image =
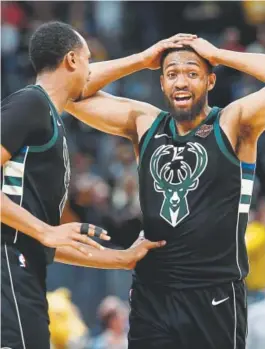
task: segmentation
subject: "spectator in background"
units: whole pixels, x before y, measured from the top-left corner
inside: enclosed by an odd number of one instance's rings
[[[244,14],[245,20],[248,24],[255,25],[257,25],[265,22],[265,2],[263,1],[253,1],[245,0],[241,2]]]
[[[245,47],[240,43],[240,32],[238,28],[234,27],[229,27],[224,30],[223,37],[224,43],[223,41],[222,47],[223,49],[236,51],[243,52],[245,51]]]
[[[68,289],[64,288],[60,288],[52,292],[48,292],[47,297],[49,305],[49,309],[50,323],[49,327],[51,334],[51,341],[52,349],[84,349],[87,342],[89,334],[88,329],[83,320],[80,313],[78,308],[72,303],[71,298],[71,293]]]
[[[256,91],[264,86],[264,85],[265,84],[250,76],[245,74],[240,74],[237,78],[232,85],[232,99],[237,99],[245,96]],[[265,24],[264,24],[257,27],[256,36],[256,40],[245,48],[247,52],[260,53],[265,53]]]
[[[102,225],[103,223],[102,221],[104,216],[106,216],[108,209],[109,187],[105,181],[101,177],[92,175],[88,175],[84,173],[84,174],[79,175],[75,182],[75,186],[72,198],[70,199],[71,207],[78,215],[81,221],[92,221]]]
[[[248,291],[248,334],[247,349],[264,349],[265,339],[264,327],[265,311],[265,226],[261,223],[257,221],[253,221],[248,226],[246,234],[246,241],[250,266],[250,272],[246,280]]]
[[[141,215],[140,205],[139,203],[138,186],[136,178],[134,174],[130,173],[125,173],[121,181],[117,182],[116,186],[113,191],[111,202],[112,206],[112,215],[115,220],[115,218],[119,221],[125,221]]]
[[[137,168],[134,159],[134,155],[133,150],[131,144],[127,141],[121,141],[117,143],[117,144],[115,152],[110,161],[108,168],[109,168],[108,173],[108,177],[110,181],[115,183],[123,178],[126,173],[131,173],[135,175],[137,174]]]
[[[91,345],[87,349],[128,349],[127,335],[128,313],[128,309],[120,299],[116,297],[110,296],[104,299],[100,305],[98,311],[98,315],[104,330],[101,334],[93,339]]]
[[[263,23],[257,27],[256,35],[256,39],[254,42],[247,46],[247,52],[260,53],[265,53],[265,24]]]
[[[25,20],[25,15],[22,9],[17,3],[13,2],[3,2],[1,6],[2,11],[1,18],[2,21],[1,26],[1,53],[2,65],[1,70],[2,74],[2,78],[5,82],[2,86],[2,95],[7,95],[15,89],[19,88],[18,81],[18,60],[16,55],[18,51],[20,43],[20,29],[23,24]]]

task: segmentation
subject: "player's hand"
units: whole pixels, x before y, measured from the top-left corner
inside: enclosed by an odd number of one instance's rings
[[[210,62],[211,65],[215,66],[218,64],[216,60],[218,56],[218,54],[220,50],[215,46],[206,40],[202,38],[197,38],[193,40],[185,40],[187,39],[179,40],[178,43],[179,47],[184,46],[182,45],[187,46],[186,45],[191,47],[201,56]]]
[[[180,33],[178,34],[173,36],[167,39],[160,41],[154,45],[144,51],[140,53],[142,61],[144,67],[153,70],[155,70],[160,68],[160,59],[163,52],[168,49],[173,48],[177,48],[178,46],[178,42],[181,40],[185,40],[186,42],[190,42],[196,38],[198,36],[191,34]]]
[[[102,229],[91,224],[83,223],[69,223],[54,227],[53,227],[44,233],[40,241],[44,245],[52,248],[56,248],[64,246],[70,246],[83,253],[87,255],[87,251],[83,246],[84,244],[99,249],[103,249],[105,248],[88,236],[92,237],[96,236],[103,240],[107,241],[111,239],[110,238],[105,230]]]
[[[139,237],[130,248],[124,251],[127,254],[126,259],[127,263],[126,264],[126,269],[134,269],[138,261],[139,261],[144,258],[149,251],[153,249],[160,248],[166,245],[166,241],[161,241],[153,242],[142,237]]]

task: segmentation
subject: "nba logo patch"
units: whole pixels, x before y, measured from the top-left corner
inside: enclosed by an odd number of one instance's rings
[[[19,259],[19,263],[20,267],[21,267],[25,268],[26,266],[26,260],[23,254],[20,254],[18,258]]]
[[[196,131],[195,135],[196,135],[202,138],[206,138],[211,132],[213,129],[213,125],[203,125]]]

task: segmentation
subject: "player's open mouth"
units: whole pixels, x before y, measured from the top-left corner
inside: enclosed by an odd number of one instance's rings
[[[192,96],[190,95],[178,95],[174,97],[174,103],[179,106],[187,106],[189,105],[192,98]]]

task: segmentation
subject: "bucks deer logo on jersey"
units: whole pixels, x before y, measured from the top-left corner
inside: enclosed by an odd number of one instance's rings
[[[189,214],[188,193],[198,187],[200,177],[204,171],[207,165],[208,159],[207,153],[205,149],[201,144],[188,142],[186,146],[187,151],[194,153],[196,160],[196,166],[192,169],[183,156],[179,156],[183,151],[185,147],[177,148],[171,145],[161,145],[152,155],[150,163],[150,171],[154,180],[154,187],[157,192],[163,193],[164,197],[160,212],[160,216],[164,219],[171,225],[175,227]],[[180,167],[177,171],[177,175],[178,181],[173,182],[174,175],[174,171],[171,166],[172,161],[180,159]],[[160,166],[160,160],[163,156],[172,154],[172,160]]]

